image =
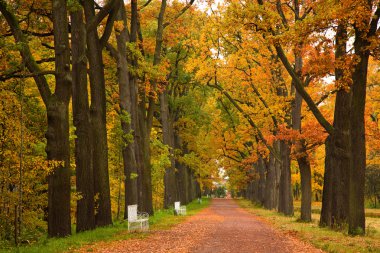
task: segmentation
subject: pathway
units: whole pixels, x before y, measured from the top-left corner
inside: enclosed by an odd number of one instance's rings
[[[169,230],[153,232],[153,234],[144,239],[133,239],[109,243],[104,244],[100,243],[91,247],[95,252],[137,252],[142,253],[163,252],[184,252],[208,253],[231,252],[243,253],[247,252],[268,253],[308,252],[312,253],[323,252],[295,238],[273,229],[267,224],[245,210],[241,208],[232,199],[214,199],[209,207]]]

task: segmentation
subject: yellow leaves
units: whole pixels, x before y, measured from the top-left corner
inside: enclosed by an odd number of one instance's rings
[[[122,21],[114,21],[113,27],[117,34],[118,33],[119,33],[124,30],[125,26],[124,27],[124,22]]]

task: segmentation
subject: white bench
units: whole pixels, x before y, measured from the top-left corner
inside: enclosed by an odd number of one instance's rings
[[[128,208],[128,231],[137,231],[135,230],[145,231],[149,230],[149,214],[147,213],[141,213],[137,212],[137,205],[129,205]]]
[[[181,206],[179,201],[174,203],[174,208],[175,214],[180,215],[186,215],[186,206]]]

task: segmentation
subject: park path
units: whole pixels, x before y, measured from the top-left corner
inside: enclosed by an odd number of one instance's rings
[[[184,252],[208,253],[231,252],[243,253],[247,252],[268,253],[308,252],[312,253],[323,252],[283,232],[277,231],[254,215],[239,207],[234,200],[228,199],[214,199],[209,207],[195,215],[190,217],[184,222],[168,230],[160,231],[155,231],[150,235],[143,239],[133,239],[109,243],[99,243],[91,247],[92,252],[137,252],[141,253],[164,252]],[[85,247],[82,252],[86,252]]]

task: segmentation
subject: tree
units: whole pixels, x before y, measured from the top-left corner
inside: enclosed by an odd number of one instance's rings
[[[109,183],[108,160],[107,134],[106,125],[106,103],[105,84],[103,63],[102,50],[106,43],[110,35],[115,17],[117,12],[119,1],[113,0],[108,3],[95,15],[95,3],[88,1],[84,1],[83,4],[86,24],[87,48],[87,56],[89,63],[89,75],[91,92],[90,121],[91,122],[93,146],[92,146],[94,181],[94,191],[96,198],[96,206],[97,210],[95,214],[95,221],[97,226],[104,226],[112,224],[110,192]],[[100,22],[109,12],[109,14],[105,30],[101,38],[99,38],[97,27]]]
[[[56,78],[55,92],[51,93],[47,80],[43,75],[44,74],[36,62],[30,50],[28,42],[20,27],[17,19],[10,6],[4,1],[0,1],[0,11],[4,16],[11,30],[16,43],[21,44],[19,51],[25,63],[26,68],[32,73],[47,111],[48,127],[46,134],[47,143],[46,150],[48,160],[57,162],[48,178],[48,235],[54,237],[62,237],[71,234],[70,213],[70,194],[69,139],[68,106],[71,93],[70,58],[68,35],[68,25],[66,9],[66,1],[62,0],[53,1],[53,21],[55,45],[55,69],[54,73]]]
[[[94,178],[93,163],[93,146],[91,133],[92,129],[90,121],[90,111],[88,98],[87,81],[87,67],[85,27],[83,20],[83,10],[79,4],[71,6],[71,32],[72,38],[71,43],[72,65],[72,73],[73,85],[72,89],[73,95],[72,101],[73,105],[73,119],[76,129],[75,152],[76,174],[76,181],[77,191],[80,195],[77,204],[77,224],[76,228],[77,232],[95,228]]]

